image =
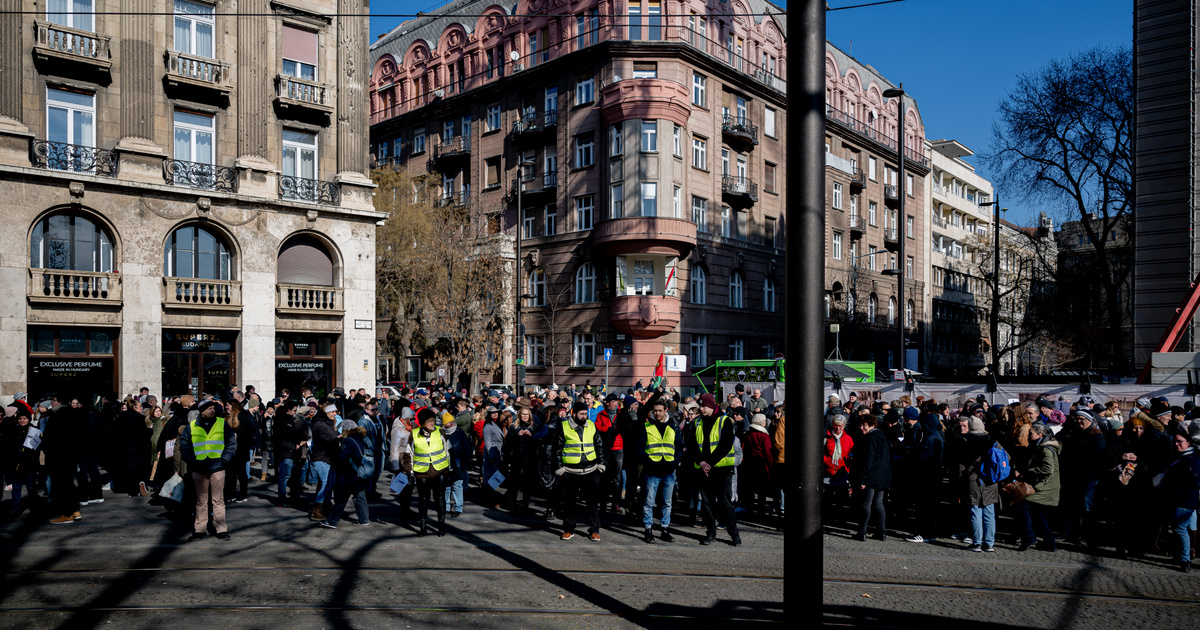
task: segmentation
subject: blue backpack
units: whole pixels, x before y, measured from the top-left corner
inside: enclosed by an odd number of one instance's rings
[[[994,442],[982,461],[980,472],[981,482],[986,485],[990,485],[998,483],[1009,477],[1011,470],[1011,462],[1008,454],[998,442]]]
[[[350,458],[350,463],[355,472],[356,476],[361,480],[370,480],[374,474],[375,468],[375,460],[373,456],[367,453],[365,446],[362,441],[355,436],[347,438],[354,444],[356,450],[361,456],[356,458],[353,454]]]

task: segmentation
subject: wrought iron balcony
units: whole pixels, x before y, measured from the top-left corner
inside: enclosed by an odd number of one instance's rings
[[[757,185],[753,180],[748,177],[742,176],[722,175],[722,194],[734,197],[738,197],[754,201],[758,201],[758,192]]]
[[[534,112],[529,111],[513,122],[512,133],[514,139],[524,141],[539,138],[547,131],[547,126],[557,126],[557,111],[554,112],[554,125],[542,125],[543,119]]]
[[[281,74],[276,76],[277,95],[275,101],[281,108],[294,107],[329,114],[334,110],[333,101],[333,91],[331,87],[325,84]]]
[[[558,123],[558,109],[553,109],[551,110],[547,110],[544,115],[545,123],[546,128],[556,127]]]
[[[163,159],[163,174],[166,184],[186,186],[194,188],[236,193],[238,180],[236,169],[229,167],[224,167],[173,159]]]
[[[427,168],[433,168],[444,167],[459,163],[461,159],[469,157],[471,153],[471,138],[466,136],[459,136],[433,145],[430,156],[427,162]]]
[[[168,83],[173,86],[184,84],[213,90],[221,94],[228,94],[232,88],[232,81],[229,75],[229,66],[227,62],[173,50],[169,50],[164,53],[167,68],[166,79]]]
[[[862,237],[864,233],[866,224],[863,216],[861,215],[852,214],[847,216],[851,238],[857,239]]]
[[[890,208],[893,207],[898,207],[900,197],[898,186],[889,184],[884,186],[884,195],[885,205]]]
[[[336,206],[340,205],[340,186],[336,183],[290,176],[280,176],[278,182],[279,195],[281,199]]]
[[[436,200],[435,205],[438,207],[463,207],[467,205],[470,197],[470,193],[466,191],[462,191],[454,193],[444,193]]]
[[[40,140],[33,140],[31,147],[31,162],[35,167],[92,174],[109,177],[116,177],[118,170],[118,159],[113,151],[86,146]]]
[[[862,168],[855,168],[851,176],[849,188],[852,194],[855,193],[860,193],[865,188],[866,180],[866,175]]]
[[[759,143],[758,136],[758,127],[750,122],[748,118],[744,117],[738,117],[725,114],[722,120],[722,129],[723,133],[733,138],[757,145]]]
[[[63,26],[40,20],[34,20],[35,30],[34,52],[35,58],[43,60],[63,60],[85,65],[107,74],[111,69],[110,52],[110,36],[89,31]]]
[[[896,251],[899,245],[898,230],[897,228],[883,228],[885,249],[889,251]]]

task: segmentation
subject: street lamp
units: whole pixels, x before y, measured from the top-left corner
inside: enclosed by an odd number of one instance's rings
[[[522,320],[522,287],[523,261],[521,252],[524,220],[522,194],[525,177],[522,169],[527,166],[531,167],[536,164],[531,160],[525,159],[518,162],[517,181],[517,198],[516,245],[515,245],[517,281],[515,294],[517,295],[515,315],[516,351],[517,360],[516,389],[518,397],[524,395],[525,378],[524,351],[524,328]]]
[[[898,105],[899,114],[898,125],[897,150],[899,167],[898,171],[897,194],[899,201],[897,224],[897,239],[898,243],[897,262],[898,287],[897,296],[897,307],[900,312],[898,318],[898,340],[899,348],[898,365],[902,375],[906,375],[905,359],[906,355],[905,329],[906,323],[906,304],[904,296],[904,274],[901,270],[906,268],[905,243],[907,236],[905,232],[907,225],[905,213],[906,181],[905,152],[905,105],[903,101],[904,91],[901,83],[899,87],[887,89],[882,93],[885,98],[900,98]]]
[[[992,360],[990,368],[993,375],[998,375],[998,365],[1000,358],[998,352],[999,345],[1000,285],[1000,259],[1001,255],[1000,240],[1000,213],[1008,208],[1001,208],[1000,196],[997,192],[993,201],[978,203],[979,207],[993,206],[993,225],[994,247],[992,282],[992,294],[989,333],[991,340],[991,355]]]

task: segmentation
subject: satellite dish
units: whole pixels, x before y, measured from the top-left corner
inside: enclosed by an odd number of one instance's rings
[[[516,61],[518,60],[520,56],[518,52],[514,50],[512,51],[511,51],[509,55],[511,60]]]
[[[434,96],[437,98],[442,98],[444,94],[444,90],[439,88],[434,90]]]
[[[614,75],[613,77],[613,81],[614,83],[619,82],[622,80],[620,76],[618,75]]]

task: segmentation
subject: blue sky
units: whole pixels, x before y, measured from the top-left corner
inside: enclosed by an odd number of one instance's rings
[[[1051,59],[1095,46],[1129,47],[1132,37],[1132,2],[1128,0],[1010,0],[987,2],[979,0],[907,0],[893,4],[829,12],[827,16],[827,39],[863,63],[870,64],[893,82],[903,82],[907,92],[917,99],[929,138],[954,138],[978,153],[990,149],[995,108],[1021,74],[1035,72]],[[374,14],[427,11],[446,3],[439,0],[375,0],[370,7]],[[1015,200],[1005,218],[1026,225],[1037,215],[1038,207],[1021,207]],[[393,28],[402,18],[372,17],[372,38]],[[832,8],[857,4],[866,0],[828,0]],[[977,159],[969,158],[986,177],[987,173]],[[777,4],[786,6],[786,0],[777,0]]]

